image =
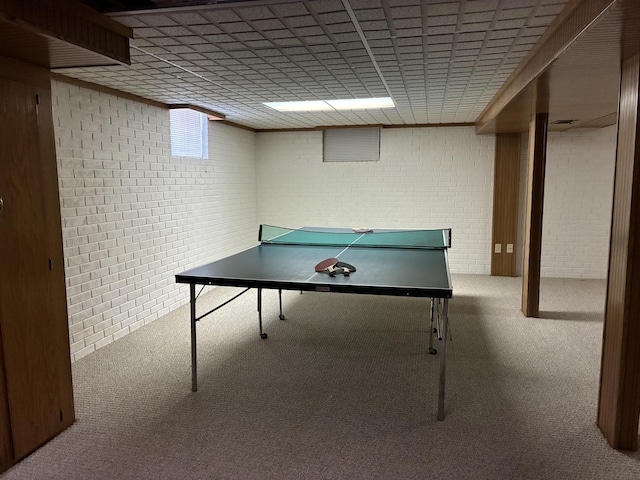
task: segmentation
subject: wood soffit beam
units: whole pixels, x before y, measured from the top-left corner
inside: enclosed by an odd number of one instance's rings
[[[31,0],[27,1],[13,0],[0,0],[0,54],[48,68],[56,68],[124,64],[131,65],[129,43],[133,35],[132,29],[123,25],[75,0]]]
[[[549,69],[567,50],[604,12],[615,4],[617,0],[570,0],[568,4],[500,89],[478,118],[476,122],[476,133],[493,133],[503,130],[495,126],[496,118],[539,77]],[[528,121],[530,111],[525,111],[524,118]],[[524,107],[528,103],[526,99],[521,102]],[[523,131],[520,127],[516,131]],[[638,0],[629,0],[630,3]]]

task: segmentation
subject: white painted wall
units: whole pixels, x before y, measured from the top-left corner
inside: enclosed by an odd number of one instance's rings
[[[258,199],[260,222],[295,227],[306,225],[335,226],[364,226],[376,228],[453,228],[453,247],[450,251],[451,272],[486,274],[490,273],[490,253],[494,147],[494,136],[476,136],[473,127],[441,127],[429,128],[382,129],[380,162],[322,163],[322,132],[259,133],[257,144]]]
[[[57,150],[72,360],[76,360],[153,320],[188,301],[188,286],[175,284],[174,275],[186,269],[233,253],[255,244],[257,233],[257,211],[254,132],[209,122],[209,160],[199,160],[171,157],[168,110],[71,85],[55,80],[52,84],[54,121]]]
[[[552,131],[548,136],[543,218],[541,276],[567,278],[606,278],[607,273],[615,159],[617,126],[598,129],[576,129],[561,133]],[[520,210],[520,232],[524,224],[524,202],[526,191],[528,137],[523,134],[521,159]],[[522,257],[518,264],[518,274],[522,274]],[[520,235],[519,246],[524,244]]]

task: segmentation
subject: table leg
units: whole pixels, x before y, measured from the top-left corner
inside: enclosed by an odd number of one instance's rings
[[[192,377],[192,391],[197,392],[197,362],[196,339],[196,307],[195,284],[190,284],[190,310],[191,332],[191,355]]]
[[[258,313],[260,336],[260,337],[264,339],[268,338],[268,334],[263,332],[262,319],[262,288],[258,287],[257,289],[257,293],[258,297],[257,296]]]
[[[445,412],[444,414],[445,388],[446,358],[448,333],[448,299],[444,299],[443,303],[442,324],[442,345],[441,349],[439,389],[438,400],[438,410],[437,419],[440,421],[444,420]]]
[[[281,320],[285,320],[285,316],[283,315],[282,308],[282,289],[280,289],[278,290],[279,296],[279,306],[280,310],[279,319]]]
[[[438,352],[433,346],[434,328],[434,320],[436,317],[436,299],[431,297],[430,320],[429,327],[430,331],[429,340],[429,345],[428,350],[429,354],[434,355]]]

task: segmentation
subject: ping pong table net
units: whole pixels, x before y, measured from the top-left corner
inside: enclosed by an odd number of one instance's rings
[[[434,249],[446,249],[451,247],[451,229],[405,230],[374,230],[369,233],[355,233],[352,229],[338,228],[306,227],[295,229],[262,224],[259,230],[259,241],[263,244],[298,245],[327,246],[335,246],[346,247],[350,246],[367,247]]]

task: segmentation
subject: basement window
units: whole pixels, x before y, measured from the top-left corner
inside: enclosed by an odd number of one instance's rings
[[[325,129],[323,132],[323,162],[372,162],[379,161],[380,155],[380,128],[351,128]]]
[[[186,108],[170,109],[171,156],[175,156],[203,159],[208,159],[208,121],[206,115],[197,111]]]

